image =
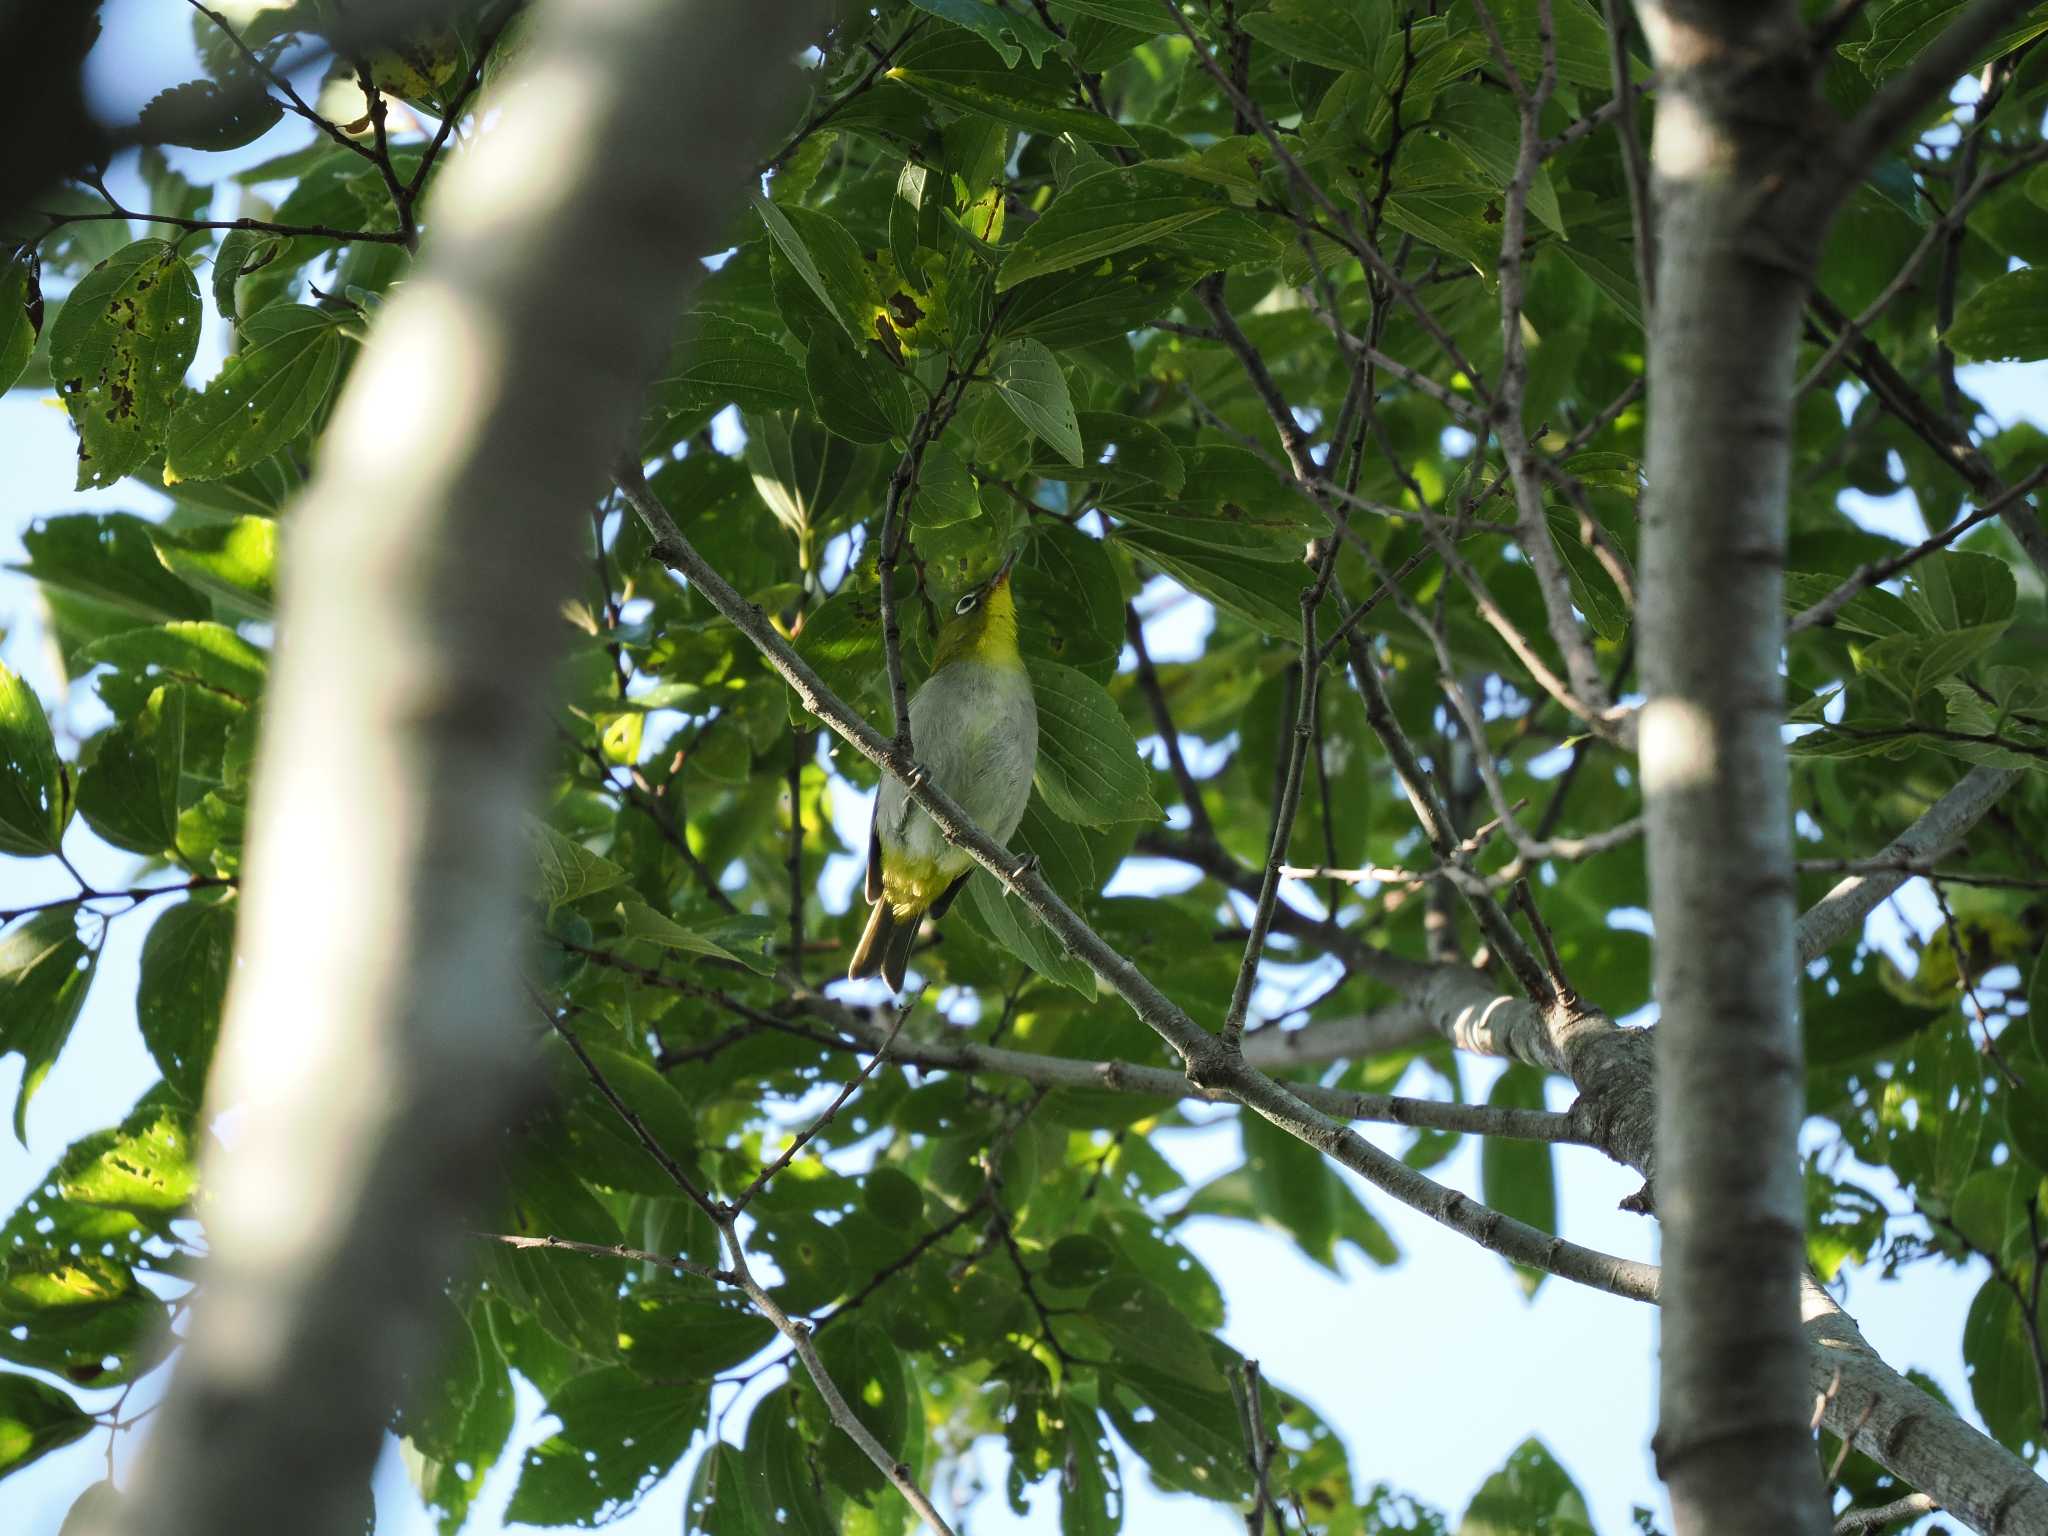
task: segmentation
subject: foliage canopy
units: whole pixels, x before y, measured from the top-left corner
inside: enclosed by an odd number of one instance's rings
[[[1419,1009],[1402,1036],[1376,1027],[1486,944],[1500,992],[1515,984],[1453,888],[1501,901],[1524,878],[1573,990],[1615,1020],[1652,1005],[1637,764],[1580,701],[1543,572],[1558,572],[1574,637],[1627,708],[1645,414],[1631,175],[1648,65],[1625,48],[1620,102],[1606,19],[1584,0],[1292,0],[1175,8],[1141,0],[890,0],[842,20],[811,67],[811,102],[694,294],[638,431],[652,491],[692,543],[843,700],[890,727],[885,582],[913,688],[950,598],[1010,550],[1043,741],[1032,805],[1011,849],[1193,1019],[1220,1025],[1268,862],[1306,871],[1282,884],[1246,1039],[1297,1038],[1275,1074],[1335,1093],[1463,1102],[1470,1068]],[[1312,1147],[1244,1112],[1239,1165],[1193,1189],[1151,1138],[1189,1121],[1179,1089],[1094,1064],[1181,1065],[1021,901],[984,870],[912,965],[924,989],[901,1020],[871,989],[823,995],[859,930],[843,808],[875,784],[612,495],[592,502],[586,595],[571,607],[546,815],[532,827],[535,1012],[520,1019],[557,1092],[506,1140],[506,1193],[476,1271],[450,1285],[447,1341],[392,1422],[444,1531],[455,1531],[512,1430],[511,1372],[539,1387],[559,1425],[525,1456],[510,1517],[539,1525],[599,1524],[686,1463],[692,1530],[896,1531],[907,1511],[754,1307],[704,1275],[727,1262],[712,1225],[645,1143],[714,1198],[746,1201],[745,1244],[871,1435],[921,1484],[978,1436],[1003,1439],[1011,1502],[1054,1496],[1073,1536],[1117,1531],[1129,1475],[1340,1534],[1444,1527],[1390,1490],[1356,1484],[1342,1433],[1219,1340],[1227,1298],[1174,1234],[1194,1214],[1278,1226],[1317,1264],[1400,1259],[1366,1196]],[[66,690],[47,699],[0,671],[0,854],[37,859],[88,833],[145,861],[134,900],[97,892],[13,916],[0,941],[0,1048],[25,1058],[15,1134],[79,1014],[109,922],[150,923],[134,1014],[163,1082],[66,1154],[0,1237],[0,1359],[39,1374],[0,1373],[0,1473],[105,1425],[101,1395],[161,1366],[154,1340],[202,1242],[190,1218],[202,1092],[230,974],[244,817],[267,672],[275,564],[332,402],[432,220],[432,188],[486,99],[516,114],[516,17],[331,70],[307,112],[288,110],[271,72],[320,53],[319,5],[228,7],[245,48],[195,16],[205,77],[153,101],[122,169],[146,200],[125,208],[81,182],[0,233],[0,384],[55,392],[79,432],[79,488],[134,484],[138,513],[49,510],[22,537]],[[1917,558],[1846,507],[1898,495],[1937,531],[2038,473],[2041,432],[1988,419],[1955,363],[2046,358],[2048,11],[2037,10],[1987,53],[1975,101],[1934,112],[1846,203],[1812,292],[1789,510],[1787,709],[1805,907],[1975,769],[2014,780],[1930,885],[1940,912],[1909,964],[1845,939],[1806,970],[1809,1249],[1815,1267],[1974,1264],[1984,1283],[1960,1328],[1978,1419],[2024,1457],[2043,1449],[2041,1250],[2047,1139],[2048,626],[2039,575],[1992,520]],[[1548,1126],[1486,1141],[1480,1199],[1546,1231],[1558,1206],[1542,1074],[1517,1063],[1482,1105],[1439,1116],[1381,1098],[1355,1112],[1410,1125],[1402,1158],[1426,1172],[1472,1130]],[[1904,0],[1859,11],[1830,44],[1824,94],[1845,113],[1910,64],[1951,9]],[[1462,1530],[1586,1530],[1570,1477],[1532,1441],[1477,1496]],[[1521,512],[1493,407],[1517,357],[1538,519]],[[1428,768],[1461,846],[1433,850],[1398,779],[1404,748]],[[1860,1456],[1837,1470],[1858,1504],[1907,1491]],[[828,1120],[817,1116],[894,1028],[889,1057]],[[195,383],[208,304],[233,344]],[[807,1129],[805,1149],[757,1190],[756,1176]]]

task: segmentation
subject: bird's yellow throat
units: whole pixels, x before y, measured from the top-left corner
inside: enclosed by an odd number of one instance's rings
[[[955,661],[971,658],[999,665],[1021,665],[1016,607],[1007,579],[991,588],[982,602],[966,615],[948,617],[941,627],[935,645],[932,667],[935,672]]]

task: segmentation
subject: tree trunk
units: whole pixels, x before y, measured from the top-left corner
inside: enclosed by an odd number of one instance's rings
[[[289,519],[278,651],[252,817],[236,971],[209,1111],[236,1113],[209,1166],[208,1259],[187,1340],[120,1524],[156,1536],[360,1530],[369,1477],[402,1368],[428,1350],[435,1296],[494,1177],[498,1147],[528,1082],[535,1027],[516,969],[536,869],[521,822],[534,797],[576,540],[667,336],[678,296],[749,180],[748,147],[783,107],[783,65],[818,8],[654,0],[559,0],[537,16],[525,65],[500,95],[503,114],[437,188],[427,261],[390,305],[339,404],[316,481]]]
[[[1791,391],[1807,264],[1755,237],[1758,192],[1789,137],[1812,129],[1814,110],[1796,7],[1764,3],[1645,6],[1645,28],[1664,74],[1655,127],[1653,182],[1660,256],[1648,354],[1651,406],[1638,632],[1646,693],[1640,736],[1659,1005],[1657,1182],[1664,1268],[1658,1466],[1670,1490],[1678,1532],[1788,1536],[1830,1528],[1809,1423],[1808,1349],[1801,1333],[1804,1198],[1797,1139],[1805,1104],[1793,934],[1796,896],[1779,666]]]

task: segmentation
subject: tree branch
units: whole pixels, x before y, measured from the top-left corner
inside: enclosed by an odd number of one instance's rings
[[[1973,0],[1966,10],[1915,57],[1910,65],[1880,88],[1852,121],[1843,128],[1831,150],[1832,170],[1843,188],[1860,181],[1886,149],[1922,112],[1944,99],[1954,85],[1991,43],[2028,9],[2033,0]]]
[[[2020,778],[2020,771],[1980,765],[1973,768],[1896,838],[1868,861],[1874,872],[1854,874],[1839,883],[1800,917],[1795,931],[1799,963],[1808,965],[1845,938],[1861,932],[1863,921],[1876,906],[1912,877],[1913,866],[1930,866],[1953,850],[1993,805]]]

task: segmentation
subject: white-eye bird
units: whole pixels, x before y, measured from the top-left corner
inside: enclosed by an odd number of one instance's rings
[[[987,579],[961,596],[937,633],[932,672],[908,703],[913,750],[933,781],[997,842],[1006,842],[1020,824],[1029,798],[1037,753],[1038,721],[1030,680],[1018,648],[1016,607],[1009,583],[1014,553]],[[973,870],[970,856],[949,844],[936,824],[912,802],[900,780],[885,776],[879,791],[869,837],[865,894],[873,909],[846,973],[852,980],[880,973],[892,989],[902,990],[908,958],[923,918],[942,916]]]

